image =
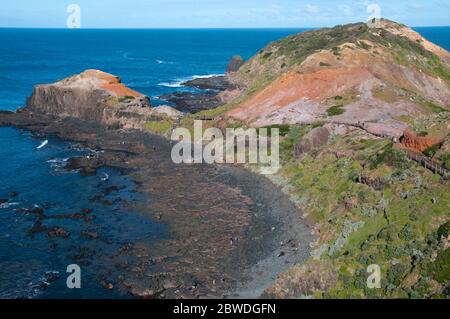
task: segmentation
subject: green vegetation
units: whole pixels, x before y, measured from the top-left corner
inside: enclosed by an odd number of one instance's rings
[[[448,112],[448,110],[437,105],[432,102],[422,98],[423,99],[419,99],[422,105],[432,112],[437,113]]]
[[[123,102],[128,102],[134,99],[134,97],[132,96],[122,96],[124,97],[119,97],[118,100],[118,102],[122,103]]]
[[[450,170],[450,154],[443,154],[442,156],[441,154],[440,161],[441,161],[443,166],[447,169]]]
[[[334,28],[327,28],[319,30],[308,31],[290,36],[272,43],[262,50],[242,67],[237,74],[238,79],[247,89],[243,95],[243,99],[247,98],[259,91],[273,81],[274,79],[293,66],[301,63],[311,54],[325,49],[330,50],[336,55],[340,54],[339,46],[347,42],[356,42],[365,34],[370,32],[367,25],[362,23],[343,26],[338,26]],[[326,66],[325,64],[322,63],[321,66]]]
[[[151,132],[154,133],[161,135],[165,135],[169,134],[173,126],[173,125],[172,121],[168,120],[161,120],[159,121],[150,121],[145,123],[145,128]]]
[[[358,46],[359,46],[364,49],[367,50],[368,50],[373,47],[371,46],[364,41],[359,41],[357,42]]]
[[[370,159],[370,168],[374,169],[378,168],[381,164],[392,166],[390,167],[398,168],[402,169],[407,162],[407,159],[404,153],[394,148],[392,143],[389,143],[374,155]]]
[[[274,125],[263,127],[261,127],[267,129],[267,135],[270,136],[272,131],[272,129],[279,129],[279,135],[281,136],[285,136],[289,133],[290,129],[290,127],[291,126],[283,124],[285,125]],[[258,130],[259,132],[259,129]]]
[[[346,298],[444,298],[450,295],[449,255],[445,236],[448,232],[450,197],[450,184],[436,175],[409,159],[388,140],[370,137],[360,130],[350,131],[343,136],[333,136],[327,145],[296,157],[294,150],[300,139],[312,129],[324,123],[307,125],[277,126],[282,134],[280,149],[282,168],[278,175],[270,178],[282,187],[303,211],[317,232],[318,243],[306,265],[306,269],[318,269],[318,276],[328,271],[336,273],[337,281],[325,289],[317,289],[311,294],[300,292],[292,297],[308,296],[319,298],[325,297]],[[353,43],[360,49],[371,52],[373,48],[383,48],[380,52],[389,53],[398,64],[415,68],[431,76],[449,80],[450,71],[437,56],[423,48],[421,43],[389,32],[385,29],[373,30],[362,24],[354,24],[330,29],[314,30],[291,36],[272,43],[244,65],[237,74],[238,80],[244,88],[244,93],[230,103],[215,110],[206,111],[201,115],[218,116],[257,93],[279,76],[288,70],[295,70],[310,55],[321,50],[330,50],[339,60],[343,43]],[[387,86],[374,89],[373,95],[388,104],[399,100],[413,101],[429,111],[426,118],[418,118],[412,113],[402,118],[422,136],[441,136],[448,124],[448,110],[410,90]],[[336,116],[345,113],[345,106],[355,101],[360,93],[356,91],[332,97],[326,101],[330,107],[327,111],[327,116]],[[367,266],[371,264],[380,264],[382,272],[382,289],[367,289]],[[444,166],[450,167],[450,156],[437,146],[425,151],[428,156],[437,155]],[[299,265],[287,271],[286,276],[293,276],[286,290],[297,291],[294,287],[301,286],[294,272],[303,267]],[[322,67],[330,67],[329,62],[317,62]],[[312,285],[322,281],[322,277],[314,278]]]
[[[436,56],[432,56],[427,62],[433,74],[448,81],[450,81],[450,71],[447,67],[443,65],[440,59]]]
[[[438,282],[444,284],[449,280],[450,276],[450,249],[446,249],[445,251],[441,252],[434,262],[430,264],[429,268],[428,270],[431,276]]]
[[[281,137],[280,152],[282,168],[277,176],[271,176],[303,211],[316,231],[318,243],[313,249],[312,256],[304,266],[308,269],[318,269],[314,274],[319,276],[327,272],[336,273],[336,279],[326,289],[318,288],[311,294],[300,292],[292,297],[303,296],[345,298],[448,298],[450,291],[449,256],[447,239],[449,230],[450,184],[436,175],[409,159],[388,140],[370,137],[360,130],[351,130],[343,136],[333,136],[327,145],[297,157],[294,150],[300,139],[312,129],[324,124],[319,122],[308,125],[275,125],[267,127],[269,135],[272,128],[279,128]],[[383,30],[369,30],[365,24],[354,24],[335,28],[303,32],[272,43],[260,52],[239,70],[237,77],[244,88],[244,93],[228,104],[184,118],[182,126],[191,127],[194,119],[205,117],[213,119],[203,125],[208,126],[222,120],[221,115],[258,92],[284,72],[301,63],[311,54],[320,50],[330,50],[336,57],[341,54],[340,49],[345,42],[353,43],[365,50],[372,50],[369,41],[376,47],[381,46],[388,50],[399,64],[415,67],[427,74],[448,80],[449,71],[434,54],[424,49],[421,44]],[[443,136],[448,124],[448,110],[407,89],[386,86],[374,89],[373,96],[388,103],[401,99],[414,101],[429,111],[425,119],[411,114],[402,118],[422,136]],[[330,98],[326,102],[331,106],[327,111],[327,116],[336,116],[345,113],[345,106],[359,99],[357,90]],[[367,266],[371,264],[380,264],[382,272],[382,289],[367,289]],[[424,151],[429,156],[437,155],[445,167],[450,167],[450,155],[437,146]],[[146,127],[152,131],[168,132],[173,124],[167,121],[160,124],[147,123]],[[286,276],[294,276],[287,289],[301,285],[293,274],[303,265],[298,265],[286,272]],[[313,285],[321,281],[321,276],[313,279]],[[319,66],[330,66],[325,62],[319,62]],[[246,127],[241,123],[235,123],[235,127]]]
[[[108,107],[109,105],[110,107],[115,105],[119,103],[119,99],[115,96],[111,96],[108,100],[107,103]]]
[[[392,34],[384,30],[382,30],[378,36],[373,34],[369,35],[369,39],[389,48],[394,55],[397,63],[407,66],[415,66],[420,70],[434,77],[439,77],[450,82],[450,71],[448,67],[443,64],[438,56],[425,49],[420,42],[413,41],[405,37]]]
[[[439,149],[441,148],[442,144],[436,144],[428,148],[423,152],[424,154],[425,155],[431,158],[431,157],[435,157],[434,156]]]
[[[340,115],[344,113],[345,113],[345,109],[343,109],[343,105],[336,105],[331,107],[326,111],[328,116],[335,116]]]
[[[274,285],[288,285],[290,290],[297,285],[295,272],[299,269],[333,269],[338,272],[338,280],[331,288],[315,290],[314,298],[448,298],[449,267],[450,263],[448,250],[443,249],[442,241],[448,237],[449,229],[450,184],[441,184],[440,178],[407,158],[387,140],[361,138],[362,132],[354,131],[342,137],[335,137],[329,144],[299,160],[293,154],[294,144],[312,128],[312,124],[292,126],[280,145],[282,170],[275,180],[288,191],[291,198],[301,208],[320,231],[318,235],[319,244],[315,247],[306,265],[294,267],[285,273],[283,281]],[[368,289],[366,284],[367,274],[366,269],[369,264],[380,264],[382,272],[382,289]],[[373,189],[371,181],[383,180],[381,190]],[[320,282],[320,277],[313,277],[312,284]],[[318,271],[314,276],[326,276],[325,272]],[[336,153],[353,155],[335,157]],[[285,284],[290,275],[293,281]],[[306,293],[300,291],[296,298]],[[363,183],[360,176],[365,176]]]

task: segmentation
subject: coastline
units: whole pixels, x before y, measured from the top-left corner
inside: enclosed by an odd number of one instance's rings
[[[169,226],[171,238],[151,243],[140,243],[125,253],[137,257],[137,264],[120,283],[135,296],[146,298],[258,298],[276,277],[281,272],[293,264],[305,261],[309,254],[309,243],[311,239],[308,228],[300,221],[301,215],[286,195],[267,179],[240,167],[204,165],[176,165],[170,162],[170,142],[161,137],[137,130],[123,131],[109,130],[98,124],[72,119],[58,119],[44,116],[28,117],[29,114],[1,112],[0,125],[14,127],[77,142],[100,151],[99,156],[95,161],[78,160],[71,163],[91,172],[103,166],[107,166],[128,170],[139,191],[145,194],[146,200],[135,205],[140,213]],[[153,216],[148,216],[148,211],[159,212]]]

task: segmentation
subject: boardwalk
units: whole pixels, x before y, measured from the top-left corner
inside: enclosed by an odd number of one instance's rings
[[[424,155],[412,151],[401,149],[404,151],[408,158],[418,163],[424,167],[430,170],[434,173],[438,174],[444,177],[445,178],[449,178],[450,176],[449,170],[448,170]]]
[[[386,125],[374,123],[354,122],[347,122],[329,121],[330,123],[350,126],[359,128],[363,130],[372,135],[382,138],[387,138],[399,146],[398,149],[404,152],[408,158],[418,163],[427,169],[428,169],[434,173],[442,176],[447,179],[450,177],[450,172],[445,168],[434,161],[428,157],[420,153],[415,152],[401,147],[402,144],[398,143],[402,134],[398,129],[391,128]]]

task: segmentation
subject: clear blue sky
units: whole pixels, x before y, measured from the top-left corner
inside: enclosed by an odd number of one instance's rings
[[[319,27],[367,20],[370,14],[366,12],[368,4],[375,3],[381,7],[381,16],[412,26],[427,26],[450,25],[450,0],[360,0],[355,1],[345,0],[319,0],[315,1],[289,0],[127,0],[1,0],[0,8],[0,27],[48,27],[65,28],[68,14],[65,10],[70,3],[78,4],[81,9],[81,28],[187,28],[258,27]]]

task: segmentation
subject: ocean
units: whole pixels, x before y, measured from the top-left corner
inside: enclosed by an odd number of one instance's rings
[[[101,288],[99,279],[108,274],[108,261],[115,250],[136,240],[154,240],[168,235],[164,226],[135,213],[127,204],[139,199],[139,194],[134,190],[134,186],[124,173],[113,169],[102,169],[96,176],[84,176],[61,169],[68,157],[93,152],[75,144],[11,128],[0,128],[0,199],[8,200],[0,204],[0,298],[76,298],[127,297],[127,293]],[[14,110],[24,105],[35,84],[54,82],[87,69],[99,69],[119,76],[126,85],[151,97],[154,106],[162,103],[156,96],[182,89],[181,82],[192,78],[224,73],[227,63],[233,55],[240,55],[246,60],[270,42],[305,29],[185,30],[91,30],[35,29],[0,29],[0,110]],[[450,51],[450,27],[415,28],[431,41]],[[66,289],[66,266],[73,263],[83,264],[83,289]],[[48,229],[62,227],[70,233],[69,239],[54,237],[45,232],[38,232],[42,221]],[[95,232],[100,232],[104,240],[91,242]],[[60,218],[68,214],[84,214],[84,218]],[[39,217],[40,209],[45,209],[46,218]],[[37,148],[47,138],[49,142],[45,147]],[[120,185],[119,189],[112,189],[110,185]],[[94,201],[99,195],[103,196],[101,201]]]

